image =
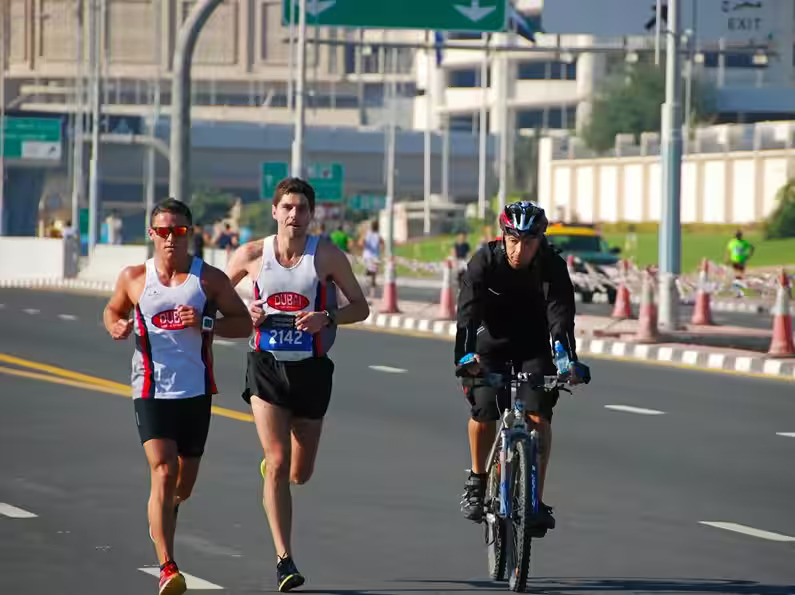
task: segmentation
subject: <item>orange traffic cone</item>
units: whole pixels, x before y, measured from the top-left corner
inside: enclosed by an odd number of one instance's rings
[[[774,318],[773,329],[773,333],[768,355],[775,357],[790,357],[795,356],[795,345],[793,341],[793,336],[792,317],[790,311],[790,288],[788,278],[784,269],[782,269],[779,278],[779,283],[775,305],[773,311]]]
[[[643,282],[641,294],[641,301],[639,313],[639,322],[637,331],[635,337],[635,341],[642,343],[654,343],[659,341],[658,320],[657,308],[654,295],[654,279],[648,267],[643,274]]]
[[[385,313],[392,314],[400,312],[398,308],[397,299],[396,278],[395,271],[394,259],[390,258],[386,263],[385,268],[384,287],[380,312]]]
[[[438,320],[456,320],[455,308],[452,284],[452,268],[453,266],[452,259],[448,258],[445,262],[443,269],[442,289],[441,289]]]
[[[713,325],[714,323],[711,317],[710,298],[710,294],[707,288],[708,278],[708,262],[705,257],[702,261],[701,270],[699,274],[698,289],[693,314],[691,320],[691,324],[696,325]]]
[[[628,263],[625,259],[621,261],[620,274],[620,280],[616,295],[616,299],[613,312],[610,317],[620,319],[627,319],[632,318],[632,312],[631,307],[630,294],[626,284]]]

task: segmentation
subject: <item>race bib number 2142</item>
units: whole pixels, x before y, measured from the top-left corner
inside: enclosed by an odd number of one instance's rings
[[[289,324],[285,324],[286,320],[267,320],[261,329],[259,349],[270,351],[302,351],[311,352],[313,346],[312,335],[303,331],[294,328],[294,320]],[[295,318],[291,316],[286,318]]]

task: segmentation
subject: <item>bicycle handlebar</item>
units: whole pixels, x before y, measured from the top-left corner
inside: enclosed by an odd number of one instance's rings
[[[488,373],[482,373],[475,375],[467,374],[463,366],[456,370],[456,376],[482,380],[488,385],[494,387],[502,387],[514,381],[524,384],[530,384],[532,389],[537,389],[552,390],[563,385],[572,385],[570,373],[551,375],[523,372],[510,373],[506,374],[496,372]],[[591,381],[590,371],[587,366],[583,366],[584,376],[580,377],[580,383],[587,384]]]
[[[478,376],[491,386],[500,387],[515,381],[521,384],[528,384],[533,389],[537,389],[552,390],[561,385],[570,384],[570,374],[545,375],[536,373],[519,372],[510,374],[491,373]]]

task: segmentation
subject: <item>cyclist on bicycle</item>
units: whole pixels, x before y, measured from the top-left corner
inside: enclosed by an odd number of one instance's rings
[[[496,423],[502,411],[510,406],[510,389],[492,387],[482,377],[483,373],[509,373],[511,364],[516,371],[550,375],[556,374],[550,341],[560,341],[573,364],[570,368],[572,385],[583,377],[587,368],[577,362],[574,328],[575,307],[573,286],[565,262],[544,237],[548,222],[543,209],[528,200],[508,204],[498,219],[503,236],[482,246],[469,261],[458,299],[455,359],[458,374],[463,376],[462,387],[471,408],[468,432],[472,465],[461,502],[461,510],[467,519],[478,522],[482,520],[486,479],[487,457],[496,436]],[[539,430],[541,454],[539,500],[542,495],[551,446],[551,417],[559,395],[557,391],[534,390],[520,385],[518,398],[523,398],[528,416]],[[555,528],[551,507],[540,502],[539,525],[547,529]]]

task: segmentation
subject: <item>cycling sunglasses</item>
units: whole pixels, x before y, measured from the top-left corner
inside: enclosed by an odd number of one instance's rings
[[[166,239],[172,234],[176,237],[180,237],[188,235],[189,230],[189,226],[183,226],[166,226],[156,227],[154,226],[150,228],[161,238]]]

